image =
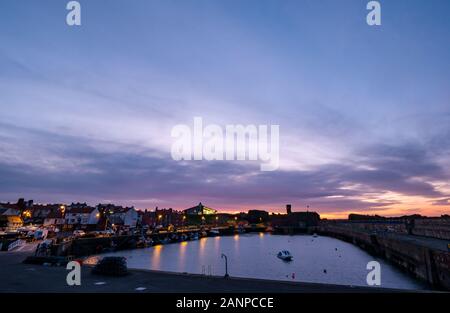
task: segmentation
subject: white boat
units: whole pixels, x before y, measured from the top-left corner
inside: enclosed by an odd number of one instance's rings
[[[285,250],[278,252],[277,257],[285,261],[291,261],[293,257],[289,251]]]
[[[219,230],[215,228],[212,228],[209,232],[209,236],[219,236],[220,234]]]
[[[313,236],[315,238],[319,237],[318,236],[317,233],[314,233]]]

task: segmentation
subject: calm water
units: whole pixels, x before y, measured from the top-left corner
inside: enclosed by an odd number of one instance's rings
[[[225,271],[224,261],[221,257],[222,252],[228,256],[228,269],[230,276],[294,281],[366,286],[366,276],[368,272],[366,266],[369,261],[375,260],[381,263],[381,287],[407,289],[424,289],[423,285],[384,261],[373,257],[357,247],[345,242],[330,237],[294,236],[285,236],[260,233],[218,237],[203,238],[197,241],[193,241],[156,246],[149,248],[116,252],[102,255],[126,256],[129,268],[195,273],[202,274],[223,275]],[[276,253],[281,250],[289,250],[295,258],[292,262],[285,262],[277,258]],[[89,262],[95,262],[99,257],[92,257]]]

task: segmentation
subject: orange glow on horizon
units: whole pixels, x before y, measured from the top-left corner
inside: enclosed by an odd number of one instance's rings
[[[415,196],[407,196],[390,192],[387,193],[364,198],[363,197],[351,198],[351,200],[357,200],[363,202],[365,207],[372,206],[372,208],[353,209],[334,207],[332,203],[325,206],[315,207],[313,200],[309,208],[303,203],[299,204],[292,201],[292,212],[303,212],[305,211],[317,212],[322,219],[347,219],[349,214],[380,215],[380,216],[391,217],[418,214],[429,217],[439,217],[446,214],[450,214],[450,205],[437,205],[433,204],[437,199],[433,199]],[[284,206],[279,204],[256,205],[252,206],[247,204],[241,209],[236,209],[237,205],[231,208],[227,208],[223,205],[213,205],[210,207],[217,207],[218,213],[225,213],[235,215],[242,212],[247,212],[250,210],[263,210],[270,213],[281,214],[285,214],[286,210]],[[178,210],[182,211],[183,207]]]

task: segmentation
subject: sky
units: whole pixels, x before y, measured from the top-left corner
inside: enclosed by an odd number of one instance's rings
[[[294,211],[313,210],[328,218],[346,217],[350,213],[379,214],[387,216],[418,214],[437,216],[450,213],[450,9],[449,0],[381,0],[382,25],[369,27],[366,22],[367,0],[133,0],[81,0],[81,26],[67,26],[66,0],[1,0],[0,5],[0,201],[16,201],[20,196],[41,203],[64,202],[113,203],[134,206],[140,209],[160,207],[183,209],[201,203],[228,213],[256,209],[283,212],[286,204],[291,203]],[[192,125],[195,116],[202,117],[205,124],[280,125],[280,169],[263,173],[254,161],[176,161],[171,158],[171,129],[178,124]]]

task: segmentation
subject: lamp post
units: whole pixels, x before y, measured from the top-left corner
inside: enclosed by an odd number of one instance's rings
[[[226,255],[222,253],[221,255],[222,256],[220,257],[225,259],[225,274],[224,278],[228,278],[229,277],[228,270],[228,266],[227,257]]]
[[[162,225],[162,216],[163,218],[162,214],[159,214],[158,217],[158,221],[159,225]]]

